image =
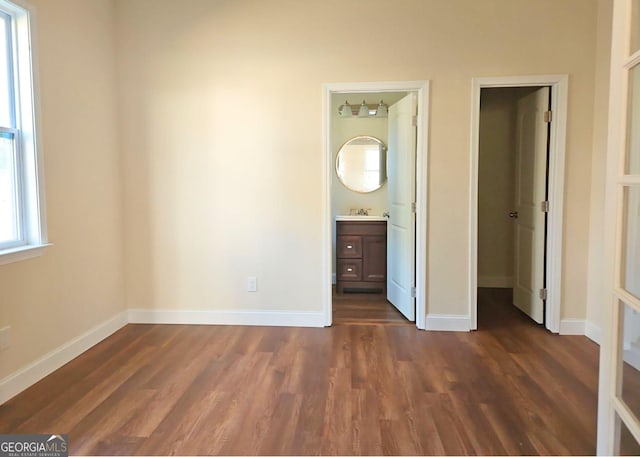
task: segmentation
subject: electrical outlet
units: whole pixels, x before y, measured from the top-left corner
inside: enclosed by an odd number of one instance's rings
[[[0,329],[0,351],[8,349],[10,346],[10,328],[11,327],[7,326]]]
[[[247,291],[250,292],[256,292],[257,290],[257,278],[253,276],[251,276],[247,278]]]

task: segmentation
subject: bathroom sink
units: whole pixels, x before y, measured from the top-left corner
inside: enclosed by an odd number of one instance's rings
[[[384,216],[364,215],[336,215],[336,221],[385,221],[388,219]]]

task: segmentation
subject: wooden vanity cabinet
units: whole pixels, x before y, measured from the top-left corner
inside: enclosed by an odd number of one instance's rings
[[[336,221],[336,289],[338,293],[355,292],[382,293],[386,292],[386,237],[387,225],[386,221]]]

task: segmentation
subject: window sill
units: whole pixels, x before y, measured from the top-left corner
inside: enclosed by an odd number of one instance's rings
[[[49,242],[44,244],[21,246],[20,247],[8,249],[0,251],[0,265],[7,264],[40,256],[42,255],[47,247],[52,246]]]

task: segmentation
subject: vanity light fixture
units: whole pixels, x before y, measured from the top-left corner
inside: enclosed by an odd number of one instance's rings
[[[368,105],[364,99],[357,110],[359,111],[354,111],[354,106],[345,101],[345,103],[339,107],[338,112],[340,117],[346,118],[357,117],[361,118],[378,117],[388,117],[388,106],[381,100],[379,104],[375,105]]]
[[[369,108],[365,101],[366,100],[363,100],[360,106],[358,113],[358,117],[369,117]]]
[[[387,117],[388,115],[388,106],[381,100],[377,108],[376,112],[375,117]]]
[[[352,117],[353,115],[352,107],[351,106],[347,101],[344,102],[346,103],[339,108],[339,113],[341,117]]]

